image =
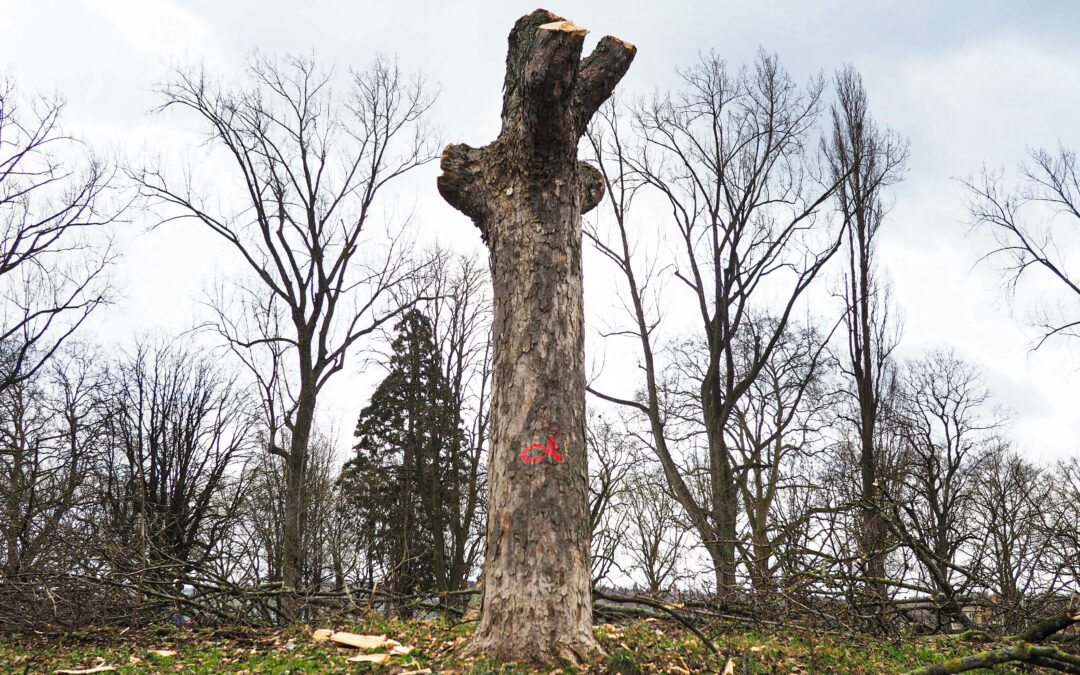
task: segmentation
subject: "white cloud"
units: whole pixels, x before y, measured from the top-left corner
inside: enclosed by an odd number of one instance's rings
[[[1080,101],[1080,69],[1075,68],[1080,56],[1077,50],[1041,42],[1030,37],[1006,36],[968,42],[953,49],[919,56],[905,63],[898,74],[900,90],[910,103],[904,111],[919,125],[911,125],[941,144],[937,158],[949,163],[976,149],[984,153],[988,162],[1013,161],[1015,149],[1031,145],[1051,144],[1074,128],[1072,119]]]
[[[88,12],[102,16],[111,26],[117,35],[131,47],[142,52],[163,56],[179,56],[193,51],[200,52],[208,40],[209,32],[206,25],[175,3],[168,0],[81,0]]]

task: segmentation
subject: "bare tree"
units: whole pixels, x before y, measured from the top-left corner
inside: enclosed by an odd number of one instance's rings
[[[110,413],[105,421],[106,451],[99,479],[102,519],[111,560],[120,572],[138,574],[138,581],[164,593],[180,586],[210,561],[219,540],[224,538],[237,519],[243,491],[234,491],[231,499],[222,499],[233,473],[251,449],[253,419],[251,401],[234,379],[206,358],[178,345],[152,339],[139,341],[131,355],[120,360],[113,369],[111,390],[106,400]]]
[[[250,275],[216,297],[216,329],[256,378],[264,399],[269,451],[284,459],[285,499],[282,580],[287,588],[298,589],[303,568],[303,487],[308,464],[308,447],[319,395],[329,379],[343,368],[355,344],[403,311],[390,301],[390,292],[408,273],[398,235],[383,242],[370,233],[377,195],[396,178],[433,158],[432,145],[423,119],[433,99],[421,79],[404,77],[393,63],[378,59],[367,69],[350,73],[348,89],[340,95],[332,87],[334,79],[311,59],[291,57],[279,62],[256,56],[244,83],[224,84],[213,81],[201,70],[176,71],[159,92],[165,101],[159,110],[178,109],[193,115],[206,130],[208,147],[224,156],[232,171],[220,177],[222,203],[199,193],[192,170],[177,180],[162,168],[131,171],[132,177],[163,211],[163,221],[195,220],[229,244]]]
[[[879,439],[879,419],[883,414],[883,390],[888,387],[892,367],[891,354],[899,339],[899,326],[890,311],[888,285],[881,280],[876,255],[877,238],[887,211],[882,191],[901,179],[908,154],[907,144],[893,131],[879,128],[870,114],[868,97],[859,74],[849,65],[836,74],[837,102],[832,106],[830,135],[821,143],[831,174],[839,184],[834,196],[844,220],[845,261],[843,294],[847,340],[847,354],[844,370],[850,380],[854,411],[850,420],[859,438],[860,499],[863,519],[861,548],[866,561],[865,577],[882,580],[867,586],[878,598],[886,598],[885,571],[886,529],[878,512],[881,506],[878,487],[883,478],[881,451],[877,447]]]
[[[0,389],[30,376],[42,368],[94,310],[111,299],[107,271],[115,258],[105,229],[122,211],[114,202],[113,171],[106,163],[86,154],[82,146],[63,132],[61,122],[65,105],[59,98],[21,97],[13,81],[0,76],[0,303]]]
[[[808,148],[818,119],[824,84],[813,78],[804,89],[795,84],[775,56],[761,53],[753,65],[734,73],[714,54],[682,73],[683,90],[656,98],[633,112],[640,144],[626,138],[613,111],[607,110],[593,130],[592,144],[608,186],[616,223],[615,242],[593,236],[601,252],[614,262],[626,279],[633,325],[630,334],[641,343],[646,392],[637,400],[593,391],[600,397],[638,411],[648,418],[654,447],[672,489],[714,562],[717,590],[734,589],[739,502],[738,477],[743,470],[728,443],[738,404],[776,348],[800,299],[840,246],[839,232],[818,217],[835,186],[814,181],[815,156]],[[655,330],[661,317],[648,309],[645,288],[656,270],[635,259],[627,215],[631,202],[645,185],[669,208],[669,231],[678,251],[669,263],[675,288],[684,290],[699,327],[696,340],[707,354],[697,392],[707,455],[702,471],[705,492],[699,494],[687,481],[688,468],[667,433],[668,420],[660,387],[662,364],[657,361]],[[738,338],[746,332],[754,313],[770,312],[775,319],[751,362],[738,362]],[[671,290],[664,303],[671,305]]]
[[[1047,281],[1063,294],[1060,304],[1055,308],[1044,307],[1033,320],[1042,334],[1035,344],[1036,349],[1052,337],[1080,337],[1080,272],[1069,259],[1068,251],[1076,246],[1080,211],[1080,179],[1075,152],[1059,146],[1054,154],[1042,148],[1031,152],[1028,163],[1021,164],[1016,185],[1006,185],[1002,172],[992,172],[984,168],[980,175],[964,182],[969,195],[969,211],[976,229],[990,232],[996,244],[982,259],[998,261],[1008,292],[1014,293],[1024,279]]]
[[[651,595],[658,596],[670,590],[679,577],[679,566],[685,562],[685,556],[689,546],[689,529],[684,519],[680,505],[673,497],[661,471],[656,466],[650,470],[637,470],[629,479],[630,485],[627,512],[628,525],[624,545],[631,574],[637,573],[643,579],[646,591]]]
[[[283,460],[280,456],[256,452],[244,465],[243,471],[248,477],[242,509],[242,516],[232,534],[238,545],[234,556],[243,559],[242,567],[243,575],[236,578],[246,584],[259,585],[281,581],[285,498]],[[304,544],[306,551],[313,546],[313,537],[319,536],[313,512],[328,513],[333,507],[334,502],[328,498],[328,486],[334,483],[337,462],[333,455],[332,443],[316,429],[311,438],[310,479],[306,482],[304,505],[313,524],[306,533]],[[310,566],[304,568],[305,586],[317,587],[323,565],[327,560],[313,561],[318,568]]]
[[[812,481],[814,457],[825,449],[823,432],[836,400],[828,374],[833,365],[826,350],[828,336],[811,327],[791,325],[775,347],[771,356],[736,407],[729,442],[738,463],[743,469],[737,477],[741,505],[746,518],[746,536],[740,537],[739,549],[755,592],[767,597],[776,590],[782,565],[780,554],[792,544],[789,538],[801,532],[801,525],[813,511],[813,503],[805,503],[801,509],[784,511],[787,494],[791,490],[802,491]],[[749,323],[747,332],[739,338],[738,363],[751,363],[757,360],[763,341],[774,329],[773,319],[759,316]]]
[[[911,566],[910,551],[900,546],[888,530],[883,550],[881,576],[870,574],[863,545],[868,537],[862,499],[861,469],[862,447],[857,426],[846,422],[853,408],[841,400],[833,411],[839,423],[831,426],[838,434],[830,450],[811,474],[817,485],[804,496],[811,504],[812,517],[805,535],[808,546],[798,555],[791,556],[788,571],[790,577],[820,596],[835,598],[844,603],[843,612],[853,628],[882,630],[890,627],[890,618],[898,608],[888,602],[900,593],[934,594],[932,587],[916,585],[908,571]],[[890,414],[878,417],[874,441],[878,490],[881,496],[902,494],[908,476],[909,452],[899,432],[900,416],[892,411],[898,410],[899,382],[894,376],[881,391],[881,409]],[[868,597],[867,588],[874,590]]]
[[[998,443],[983,457],[977,466],[971,508],[971,524],[975,537],[971,564],[981,586],[989,591],[993,602],[983,609],[992,611],[993,624],[1010,633],[1020,630],[1038,617],[1039,610],[1031,613],[1036,597],[1041,594],[1052,595],[1059,590],[1060,573],[1054,574],[1053,554],[1047,555],[1055,549],[1041,526],[1043,514],[1052,514],[1053,482],[1050,471],[1043,471],[1017,454],[1005,443]]]
[[[634,465],[642,459],[634,437],[621,432],[609,419],[589,409],[587,418],[586,439],[589,455],[589,510],[591,537],[590,547],[593,585],[597,585],[604,581],[613,569],[619,569],[618,559],[627,530],[627,501],[634,488],[629,484]]]
[[[101,390],[105,388],[105,371],[98,353],[82,344],[70,342],[55,354],[48,367],[0,389],[0,543],[0,572],[6,589],[41,590],[46,579],[74,571],[73,557],[77,558],[82,546],[70,540],[71,519],[85,508],[87,479],[100,458],[105,410]],[[28,604],[17,603],[12,596],[4,604],[36,616],[32,600],[41,598],[31,591]]]
[[[347,530],[348,522],[342,522],[343,518],[355,517],[355,513],[341,509],[344,501],[337,485],[340,462],[336,453],[333,436],[325,433],[314,433],[311,442],[310,472],[303,489],[304,522],[308,525],[304,532],[303,544],[305,565],[302,571],[302,587],[314,590],[341,589],[343,583],[350,579],[350,572],[358,569],[357,552],[344,547],[357,542]],[[270,492],[281,496],[285,494],[280,483]],[[277,511],[284,516],[283,502]],[[275,471],[275,477],[280,477],[283,472]]]
[[[997,440],[995,436],[1004,423],[1004,413],[993,405],[979,371],[961,360],[951,351],[935,350],[907,366],[902,406],[904,421],[902,435],[908,461],[906,484],[901,495],[886,495],[885,520],[892,531],[913,554],[923,568],[924,582],[940,595],[945,615],[962,624],[962,596],[973,588],[975,576],[959,555],[976,533],[970,522],[978,461]]]
[[[1050,553],[1043,562],[1051,573],[1054,584],[1061,587],[1066,594],[1075,595],[1080,594],[1080,459],[1070,458],[1058,463],[1051,471],[1051,496],[1048,508],[1041,512],[1040,529],[1049,545],[1044,553]]]
[[[593,115],[627,71],[637,48],[616,38],[604,37],[590,56],[580,59],[585,30],[542,9],[520,18],[510,32],[500,136],[482,149],[456,143],[444,149],[438,186],[443,198],[474,221],[490,249],[494,300],[494,342],[488,535],[485,562],[483,614],[468,649],[498,658],[546,662],[562,657],[576,661],[590,659],[601,650],[591,630],[592,615],[585,431],[581,214],[597,206],[604,187],[595,169],[577,160],[578,142]]]

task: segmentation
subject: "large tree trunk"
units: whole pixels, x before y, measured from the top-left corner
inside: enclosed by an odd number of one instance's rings
[[[489,478],[490,492],[482,619],[468,649],[499,659],[546,662],[559,657],[587,661],[601,652],[591,632],[591,591],[584,400],[581,214],[597,205],[604,191],[598,171],[577,161],[577,143],[593,114],[628,68],[636,48],[615,38],[604,37],[592,55],[578,63],[585,30],[542,9],[519,19],[510,35],[500,137],[482,149],[450,144],[443,153],[439,190],[446,200],[474,220],[490,249],[494,296],[494,370]]]
[[[873,600],[884,604],[888,599],[888,587],[886,583],[886,526],[880,511],[882,507],[879,482],[881,478],[877,445],[881,363],[875,363],[874,351],[882,348],[871,324],[871,295],[877,292],[871,287],[870,272],[872,261],[872,251],[868,237],[870,230],[865,209],[858,209],[849,226],[853,228],[848,243],[854,248],[848,264],[854,291],[849,299],[849,310],[853,315],[850,323],[856,331],[851,340],[852,373],[856,384],[860,417],[859,427],[862,518],[861,552],[866,561],[866,590]]]
[[[291,431],[290,445],[285,468],[285,517],[283,539],[282,581],[285,587],[297,591],[301,590],[304,561],[304,511],[306,506],[304,496],[309,441],[314,419],[316,395],[303,387],[299,396],[295,419]],[[291,613],[295,608],[291,599],[286,602],[287,611]]]
[[[717,597],[723,603],[727,601],[736,588],[736,551],[738,495],[730,454],[724,435],[730,414],[723,406],[723,396],[717,368],[713,365],[706,374],[701,389],[703,421],[706,428],[709,453],[710,498],[709,509],[713,524],[714,537],[705,546],[713,562]]]
[[[863,528],[860,549],[867,562],[867,573],[874,581],[869,582],[870,593],[882,601],[888,597],[888,591],[884,581],[886,573],[885,564],[885,525],[880,512],[881,505],[878,490],[879,470],[877,464],[877,454],[875,446],[876,428],[875,403],[860,393],[860,400],[862,428],[860,430],[860,463]]]

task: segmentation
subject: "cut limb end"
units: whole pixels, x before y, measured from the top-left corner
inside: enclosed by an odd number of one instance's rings
[[[588,33],[588,30],[581,27],[568,20],[564,20],[543,24],[538,27],[539,30],[545,30],[566,32],[575,35],[583,36]]]
[[[484,207],[488,200],[483,179],[485,172],[484,150],[471,147],[465,144],[448,144],[443,152],[440,163],[443,174],[437,178],[437,186],[440,193],[449,204],[471,218],[478,224],[483,220]]]

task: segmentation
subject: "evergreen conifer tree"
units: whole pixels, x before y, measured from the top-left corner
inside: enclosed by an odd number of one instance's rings
[[[404,596],[453,590],[448,588],[446,527],[457,514],[467,476],[461,452],[464,441],[459,414],[442,368],[430,321],[420,311],[412,310],[397,323],[388,373],[360,414],[356,429],[356,454],[343,468],[341,481],[367,542],[370,581],[381,575],[383,586],[394,594]]]

